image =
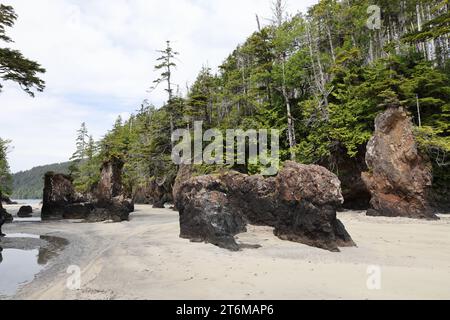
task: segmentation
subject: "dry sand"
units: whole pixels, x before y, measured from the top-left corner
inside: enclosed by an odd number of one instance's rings
[[[192,243],[179,237],[178,213],[168,210],[153,209],[149,206],[138,206],[130,222],[115,224],[109,223],[87,224],[72,221],[35,223],[17,223],[8,225],[3,229],[8,233],[26,233],[62,237],[71,242],[31,283],[22,288],[14,298],[19,299],[288,299],[450,299],[450,216],[444,216],[437,222],[367,217],[361,212],[340,212],[339,216],[357,244],[358,248],[344,248],[341,253],[334,253],[276,239],[271,228],[250,226],[247,233],[239,235],[239,241],[244,244],[261,245],[260,249],[247,249],[235,253],[220,249],[210,244]],[[66,272],[69,265],[77,265],[82,269],[81,290],[67,290],[66,283],[69,276]],[[368,267],[373,265],[381,268],[381,290],[368,290]]]

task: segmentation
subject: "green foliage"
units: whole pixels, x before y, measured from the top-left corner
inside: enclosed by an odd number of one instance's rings
[[[24,57],[20,51],[7,48],[0,48],[0,78],[3,82],[0,82],[0,93],[2,89],[4,81],[11,81],[16,83],[27,93],[34,98],[34,90],[41,92],[45,89],[45,82],[39,78],[39,74],[43,74],[47,71],[37,63]],[[7,43],[13,42],[11,38],[6,35],[6,28],[13,27],[17,16],[12,7],[0,4],[0,41]]]
[[[3,194],[10,195],[12,190],[12,177],[7,159],[8,147],[11,141],[7,140],[4,140],[0,138],[0,194]]]

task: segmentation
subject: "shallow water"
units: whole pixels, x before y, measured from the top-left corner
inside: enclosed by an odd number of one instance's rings
[[[0,298],[14,295],[21,286],[32,281],[37,273],[39,273],[45,266],[38,264],[39,250],[36,249],[32,250],[4,249],[0,254]]]
[[[13,234],[7,234],[5,238],[21,238],[34,239],[38,239],[42,238],[38,235],[29,234],[21,233],[17,233]]]
[[[22,218],[14,217],[14,219],[13,223],[28,222],[40,222],[42,221],[41,217]]]
[[[38,273],[46,266],[50,259],[56,257],[61,249],[68,244],[67,240],[61,238],[50,236],[44,236],[22,233],[11,233],[4,237],[0,243],[0,300],[14,296],[21,286],[31,282]]]
[[[43,199],[24,199],[20,200],[14,199],[10,199],[14,202],[17,202],[19,206],[20,205],[29,205],[33,206],[35,205],[39,205],[42,200]]]

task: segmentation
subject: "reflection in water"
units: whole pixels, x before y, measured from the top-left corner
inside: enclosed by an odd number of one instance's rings
[[[37,263],[38,250],[30,250],[4,249],[2,253],[3,259],[2,263],[0,265],[0,274],[2,275],[0,278],[0,295],[6,296],[10,296],[14,295],[21,285],[28,283],[34,279],[35,275],[41,271],[43,267]]]
[[[21,286],[32,281],[34,278],[47,264],[49,260],[57,256],[61,249],[68,244],[67,240],[61,238],[49,236],[41,236],[29,234],[10,234],[2,240],[4,248],[0,247],[0,298],[3,297],[13,296]]]

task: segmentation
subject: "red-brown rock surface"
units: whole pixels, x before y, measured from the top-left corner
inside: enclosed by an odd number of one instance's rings
[[[427,195],[432,184],[432,167],[428,160],[420,155],[414,135],[412,122],[409,116],[400,108],[390,108],[377,117],[375,133],[367,147],[366,161],[370,172],[363,173],[362,177],[372,195],[371,204],[368,215],[377,216],[400,217],[431,219],[438,219],[427,201]]]
[[[93,195],[89,202],[80,195],[76,193],[70,176],[50,172],[46,174],[45,180],[43,206],[41,213],[42,220],[67,219],[83,219],[88,221],[95,222],[110,220],[117,222],[128,220],[130,213],[134,211],[134,205],[133,201],[123,196],[122,191],[121,175],[123,164],[119,161],[113,160],[103,164],[101,171],[101,179]]]
[[[292,162],[287,162],[277,178],[265,178],[261,176],[249,176],[235,172],[231,172],[215,175],[196,177],[182,183],[175,197],[176,205],[180,212],[181,237],[197,241],[205,241],[232,250],[239,250],[238,246],[234,239],[235,234],[245,231],[246,223],[271,226],[275,228],[275,235],[284,240],[289,240],[332,251],[339,251],[339,247],[351,246],[355,245],[350,236],[336,216],[336,210],[342,204],[343,199],[338,178],[323,167],[302,165]]]

